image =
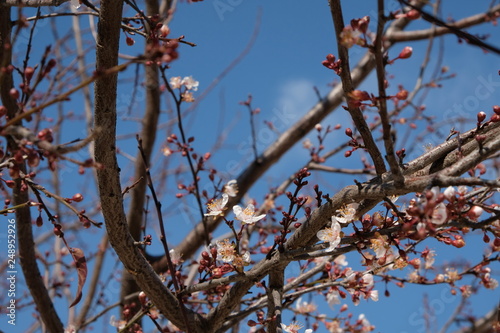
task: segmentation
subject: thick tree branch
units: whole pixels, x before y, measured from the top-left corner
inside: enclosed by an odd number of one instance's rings
[[[120,170],[117,163],[116,154],[116,116],[117,72],[99,77],[95,83],[95,114],[94,121],[95,127],[106,129],[96,135],[95,146],[95,160],[104,166],[97,171],[100,199],[104,218],[110,242],[128,272],[133,275],[140,287],[164,315],[176,325],[186,329],[180,308],[184,305],[178,303],[177,299],[163,283],[160,278],[154,271],[138,248],[129,232],[123,205],[122,194],[120,182]],[[108,69],[117,65],[121,19],[123,4],[122,0],[109,0],[101,3],[100,19],[98,25],[98,33],[96,57],[96,66],[99,71]],[[201,316],[190,312],[190,322],[194,333],[201,324]]]
[[[130,192],[130,204],[127,216],[131,236],[137,241],[141,241],[141,236],[144,220],[145,198],[146,190],[147,186],[146,177],[145,163],[149,165],[153,149],[155,144],[160,108],[159,73],[157,65],[153,62],[150,66],[145,66],[145,86],[146,94],[144,115],[142,119],[142,130],[140,136],[142,140],[144,161],[138,150],[134,166],[134,180],[143,179],[134,186]],[[125,272],[123,276],[121,295],[122,298],[137,291],[138,289],[136,282],[128,272]],[[148,0],[146,3],[146,15],[152,16],[158,13],[158,0]],[[150,40],[146,42],[145,49],[154,41]],[[139,304],[135,298],[129,302],[135,302]]]
[[[310,218],[294,233],[286,244],[288,250],[304,247],[315,239],[316,233],[330,221],[331,216],[336,215],[336,210],[351,202],[360,202],[365,199],[373,200],[371,208],[385,197],[393,195],[399,196],[414,192],[421,192],[433,186],[447,186],[446,177],[455,177],[460,175],[484,160],[500,149],[500,123],[490,123],[490,125],[483,128],[480,133],[486,136],[486,142],[484,142],[482,152],[477,149],[478,144],[475,138],[476,130],[471,130],[460,137],[446,142],[407,164],[408,168],[404,169],[405,186],[396,186],[389,172],[360,186],[356,185],[347,186],[335,194],[329,202],[314,210]],[[455,150],[460,147],[460,153]]]
[[[282,320],[282,310],[283,296],[284,278],[285,280],[284,271],[284,267],[276,267],[269,275],[267,295],[268,305],[268,320],[270,320],[268,324],[268,333],[274,333],[279,332],[278,329]]]

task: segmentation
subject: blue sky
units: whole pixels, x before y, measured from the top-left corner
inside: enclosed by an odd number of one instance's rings
[[[192,76],[201,82],[198,96],[244,49],[253,34],[257,17],[262,20],[252,49],[240,62],[185,119],[189,136],[195,136],[195,149],[201,153],[211,150],[221,133],[228,138],[209,162],[229,180],[235,176],[229,173],[229,161],[245,160],[250,134],[248,111],[239,103],[252,94],[254,107],[261,107],[261,112],[256,118],[260,152],[277,137],[266,129],[264,120],[273,121],[279,132],[300,119],[317,101],[314,86],[324,95],[330,90],[328,84],[338,78],[320,64],[328,53],[337,54],[332,22],[327,1],[283,1],[215,0],[189,4],[181,2],[171,24],[171,37],[184,35],[186,40],[198,44],[194,48],[184,45],[180,46],[180,58],[171,64],[170,76]],[[448,36],[443,39],[444,47],[443,65],[449,66],[451,73],[458,73],[454,79],[442,82],[443,88],[430,90],[425,102],[427,115],[433,116],[446,135],[451,125],[442,123],[463,110],[459,115],[474,121],[476,113],[483,110],[491,114],[491,106],[498,103],[499,57],[467,45],[457,43],[457,37]],[[425,332],[420,316],[423,312],[422,296],[427,292],[430,306],[434,308],[438,323],[442,325],[454,310],[460,298],[451,298],[446,285],[425,288],[408,286],[402,289],[390,285],[391,298],[383,297],[383,284],[379,284],[380,298],[378,303],[362,301],[358,307],[348,306],[356,318],[362,312],[376,328],[375,332]],[[165,189],[164,214],[174,223],[166,225],[169,241],[175,245],[197,221],[197,212],[188,198],[181,205],[174,197],[176,179],[170,178]],[[261,203],[267,190],[277,185],[308,161],[309,155],[299,144],[279,160],[249,192],[250,197]],[[389,51],[389,58],[394,58],[404,46],[411,45],[414,50],[412,58],[397,62],[387,70],[394,76],[388,91],[393,94],[401,83],[408,89],[412,88],[425,52],[426,42],[397,44]],[[437,261],[442,264],[457,257],[464,261],[478,261],[482,254],[481,234],[467,237],[467,247],[458,251],[429,241],[426,245],[439,248]],[[460,1],[445,1],[441,17],[460,18],[487,8],[491,1]],[[342,129],[330,134],[327,143],[330,148],[346,140],[344,129],[351,125],[346,112],[339,108],[323,122],[322,126],[342,124]],[[375,2],[366,0],[344,1],[345,22],[371,14]],[[131,115],[121,115],[119,133],[136,132],[141,114],[142,103],[140,89]],[[345,185],[352,184],[352,178],[318,173],[311,177],[310,183],[320,182],[331,193]],[[485,313],[499,300],[500,292],[496,290],[478,294],[469,311],[478,314]],[[48,21],[41,21],[37,32],[36,47],[32,60],[36,62],[43,47],[52,42]],[[76,168],[67,166],[68,178],[73,182],[64,191],[72,194],[83,186],[92,188],[87,179],[75,177]],[[63,127],[63,136],[67,141],[84,136],[83,128],[78,119]],[[419,127],[409,135],[406,148],[413,148],[414,157],[424,150],[424,142],[415,142],[415,137],[425,129],[423,122],[417,121]],[[153,162],[159,167],[165,162],[160,150],[166,134],[177,133],[176,126],[161,132]],[[98,231],[95,237],[77,236],[73,241],[91,253],[95,250]],[[347,160],[340,154],[326,163],[333,166],[358,167],[356,157]],[[499,41],[499,28],[488,25],[470,30],[474,33],[491,33],[489,43]],[[132,85],[127,82],[119,93],[119,104],[126,110],[130,100]],[[119,148],[132,156],[136,155],[136,144],[134,138],[119,141]],[[121,53],[133,55],[140,54],[142,47],[141,37],[135,37],[136,45],[130,48],[123,43]],[[70,18],[58,18],[57,24],[61,36],[71,27]],[[133,177],[126,158],[121,158],[124,184]],[[65,107],[81,113],[81,99],[75,95]],[[376,79],[372,74],[362,85],[362,89],[375,92]],[[331,309],[319,301],[322,310],[329,316],[338,315],[338,307]],[[358,254],[348,256],[349,265],[360,268]],[[353,48],[352,65],[365,50]],[[428,73],[432,72],[438,47],[436,42]],[[426,136],[426,143],[437,144],[443,139]],[[97,332],[107,327],[107,319],[96,325]],[[133,78],[134,69],[121,74],[121,78]],[[422,22],[414,22],[408,29],[426,27]],[[456,124],[457,129],[467,129],[474,125],[471,121],[468,125]],[[396,1],[387,0],[387,8],[397,8]],[[500,268],[498,264],[491,267],[498,279]],[[23,332],[26,327],[18,326],[8,332]],[[82,205],[97,198],[90,193]],[[46,113],[55,117],[57,109],[49,108]],[[92,44],[91,36],[84,34],[88,46]],[[73,40],[68,40],[68,49],[74,48]],[[67,303],[62,302],[56,306],[63,310]],[[81,18],[82,26],[88,26],[87,19]],[[93,55],[89,52],[87,61],[93,61]],[[109,256],[107,263],[111,267],[113,259]],[[407,127],[402,126],[402,133],[407,133]],[[313,133],[306,136],[315,141]],[[152,247],[153,251],[160,251],[159,247]],[[149,218],[154,221],[154,212]],[[322,325],[319,332],[325,331]]]

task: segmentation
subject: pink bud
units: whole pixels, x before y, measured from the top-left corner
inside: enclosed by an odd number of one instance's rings
[[[18,99],[20,95],[20,94],[18,90],[14,88],[11,88],[9,92],[10,96],[15,99]]]
[[[486,113],[482,111],[477,114],[477,119],[478,123],[480,123],[484,121],[486,117]]]
[[[363,101],[368,100],[370,99],[370,95],[366,91],[354,90],[348,94],[352,99],[357,100]]]
[[[78,193],[77,193],[73,195],[72,200],[76,202],[80,202],[84,199],[83,198],[82,194]]]
[[[401,90],[397,93],[395,97],[400,100],[406,100],[408,96],[408,91],[404,89]]]
[[[326,57],[327,61],[330,62],[335,62],[336,57],[332,54],[328,54]]]
[[[138,296],[138,298],[140,302],[142,305],[146,305],[147,301],[147,297],[145,293],[142,291],[141,291]]]
[[[406,59],[411,57],[412,55],[413,50],[412,47],[407,46],[401,51],[398,57],[400,59]]]
[[[420,18],[420,16],[421,16],[419,11],[414,9],[413,9],[409,11],[406,15],[407,18],[411,20],[414,20]]]
[[[25,78],[28,82],[30,81],[33,76],[34,72],[34,71],[33,67],[27,67],[24,72]]]
[[[483,237],[483,241],[486,243],[489,243],[490,241],[490,237],[485,233]]]
[[[467,213],[467,215],[471,220],[476,221],[477,221],[483,212],[483,208],[477,206],[473,206]]]
[[[166,25],[162,25],[161,29],[160,27],[160,32],[162,37],[166,37],[170,32],[170,30],[168,26]]]
[[[493,243],[495,247],[500,247],[500,238],[497,237],[497,239],[496,237]]]

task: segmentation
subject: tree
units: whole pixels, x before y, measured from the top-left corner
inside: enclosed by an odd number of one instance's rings
[[[440,2],[377,1],[376,11],[347,18],[340,0],[329,0],[336,50],[324,53],[323,71],[337,81],[323,97],[317,87],[318,102],[286,129],[278,129],[274,120],[265,121],[267,132],[279,131],[277,139],[261,150],[259,111],[251,94],[239,106],[249,112],[250,141],[237,147],[242,157],[229,163],[223,151],[226,132],[220,131],[212,150],[202,151],[208,131],[191,132],[187,119],[200,108],[211,89],[239,63],[252,48],[261,23],[258,15],[255,32],[244,51],[201,93],[197,92],[199,83],[193,77],[172,75],[183,59],[179,52],[195,52],[196,46],[189,36],[172,37],[177,1],[110,1],[64,4],[53,0],[4,1],[0,4],[0,76],[2,156],[6,256],[2,268],[5,287],[1,302],[8,329],[17,329],[28,313],[36,313],[31,329],[52,332],[90,331],[101,325],[108,312],[121,306],[120,317],[111,323],[125,333],[152,330],[196,332],[297,332],[302,326],[294,318],[307,322],[307,330],[361,332],[375,329],[364,316],[353,317],[347,304],[379,300],[379,289],[417,285],[423,288],[444,284],[461,302],[441,331],[500,332],[497,309],[474,317],[465,311],[467,302],[477,293],[498,287],[491,267],[498,267],[500,243],[497,160],[500,149],[500,107],[474,112],[472,122],[451,111],[452,123],[436,124],[434,114],[424,108],[422,98],[454,77],[444,64],[443,51],[432,52],[439,36],[455,36],[464,48],[478,48],[495,55],[500,51],[486,36],[465,31],[472,26],[496,26],[500,5],[486,5],[476,13],[451,21],[440,18]],[[264,175],[307,134],[313,137],[301,142],[309,157],[292,166],[292,175],[275,174],[270,185],[263,182]],[[474,262],[435,263],[436,252],[460,258],[480,237],[485,253]],[[391,77],[417,58],[420,62],[413,89]],[[211,4],[220,19],[243,2],[217,0]],[[498,68],[492,70],[476,94],[494,93]],[[433,133],[437,144],[421,154],[409,140],[419,142]],[[193,226],[188,232],[177,230],[183,217],[169,211],[176,205]],[[351,119],[337,125],[326,119],[334,111],[347,113]],[[322,315],[313,302],[334,305],[333,315]],[[345,187],[331,187],[327,181],[338,180],[337,174],[344,174]],[[97,26],[82,24],[81,16],[97,17]],[[374,72],[374,87],[361,87],[364,80]],[[54,45],[44,45],[39,36],[53,35]],[[61,26],[72,21],[71,33],[61,36]],[[61,10],[42,14],[43,7],[61,5]],[[137,118],[138,131],[121,123]],[[250,198],[250,191],[259,185],[260,197]],[[118,280],[121,292],[107,293]],[[431,63],[439,69],[429,74]],[[74,38],[75,48],[65,45]],[[417,42],[425,39],[426,49]]]

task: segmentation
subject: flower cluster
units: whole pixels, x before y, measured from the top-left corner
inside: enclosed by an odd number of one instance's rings
[[[169,82],[170,84],[171,89],[180,89],[185,88],[181,93],[181,97],[183,101],[188,102],[193,102],[194,98],[192,94],[192,91],[197,91],[199,85],[198,81],[194,80],[192,76],[185,77],[181,79],[181,78],[182,77],[179,76],[175,77],[171,77]]]
[[[206,205],[209,212],[204,215],[207,216],[223,216],[230,196],[232,197],[236,197],[238,190],[237,180],[231,180],[223,187],[224,193],[222,194],[222,198],[216,199]],[[267,214],[263,214],[256,216],[255,207],[253,204],[248,204],[245,209],[238,205],[233,206],[232,210],[235,215],[235,220],[240,220],[243,224],[247,224],[252,225],[264,218]]]
[[[231,264],[233,268],[239,271],[250,263],[250,255],[249,251],[241,253],[236,242],[230,242],[228,238],[216,242],[216,246],[211,248],[215,251],[214,258],[226,264]],[[238,192],[237,180],[230,180],[227,184],[223,186],[223,191],[221,198],[215,199],[207,204],[208,212],[203,215],[207,216],[212,216],[214,219],[220,216],[224,217],[230,197],[236,197]],[[232,208],[236,220],[242,221],[242,228],[246,225],[252,225],[264,218],[267,214],[256,215],[254,204],[250,204],[245,208],[235,204]],[[214,276],[220,276],[225,273],[231,271],[230,266],[225,268],[215,267],[211,270]],[[204,258],[203,267],[208,267],[211,261],[208,251]],[[233,222],[226,221],[234,231],[233,226]]]
[[[336,60],[336,58],[333,54],[329,54],[326,56],[326,60],[322,61],[322,65],[332,70],[339,76],[342,70],[341,67],[341,61],[340,59]]]

